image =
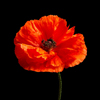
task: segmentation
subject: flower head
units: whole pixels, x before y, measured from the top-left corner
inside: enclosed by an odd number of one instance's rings
[[[15,54],[18,59],[19,64],[25,69],[28,70],[39,72],[61,72],[65,69],[64,68],[72,67],[81,63],[85,58],[87,54],[87,48],[84,41],[84,36],[80,33],[74,34],[75,28],[75,26],[71,28],[67,27],[67,22],[66,20],[61,18],[56,15],[47,15],[49,16],[44,16],[42,17],[38,20],[31,20],[26,22],[24,26],[23,25],[17,33],[14,39],[15,49]]]

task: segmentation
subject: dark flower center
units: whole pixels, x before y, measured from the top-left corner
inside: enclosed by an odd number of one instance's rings
[[[50,38],[49,40],[48,38],[46,42],[44,39],[41,41],[41,48],[48,52],[51,50],[56,47],[56,42],[54,40]]]

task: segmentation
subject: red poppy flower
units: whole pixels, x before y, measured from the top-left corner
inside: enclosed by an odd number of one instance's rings
[[[14,39],[15,49],[15,54],[18,59],[19,64],[25,69],[28,70],[39,72],[61,72],[65,69],[64,68],[72,67],[81,63],[85,58],[87,54],[87,48],[84,41],[84,36],[81,34],[80,33],[74,34],[75,28],[75,26],[69,29],[69,25],[67,28],[67,22],[66,20],[61,18],[56,15],[47,15],[49,16],[44,16],[38,20],[31,20],[26,22],[24,26],[23,25],[17,33]]]

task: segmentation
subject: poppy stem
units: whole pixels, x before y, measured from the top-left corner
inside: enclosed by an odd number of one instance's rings
[[[61,100],[62,88],[62,81],[60,72],[58,72],[58,76],[59,84],[59,91],[58,96],[58,100]]]

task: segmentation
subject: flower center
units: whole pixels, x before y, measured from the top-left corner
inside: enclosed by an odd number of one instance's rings
[[[48,52],[51,50],[56,47],[56,42],[54,40],[50,38],[49,40],[48,38],[46,42],[44,39],[41,41],[41,48]]]

